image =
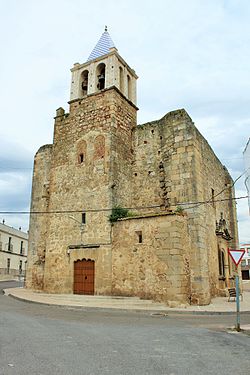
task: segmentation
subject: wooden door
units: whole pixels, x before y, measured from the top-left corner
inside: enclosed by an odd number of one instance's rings
[[[85,259],[81,260],[78,260],[74,262],[74,294],[82,294],[93,295],[94,293],[94,261],[90,260],[86,260]]]

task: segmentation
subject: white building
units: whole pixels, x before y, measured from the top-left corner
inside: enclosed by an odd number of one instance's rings
[[[249,207],[249,215],[250,213],[250,137],[249,139],[246,146],[244,151],[243,152],[244,160],[245,164],[246,176],[245,183],[247,190],[249,198],[248,197]]]
[[[250,243],[246,244],[242,244],[240,248],[245,250],[245,253],[242,259],[241,264],[242,279],[245,280],[250,280]]]
[[[27,254],[28,246],[28,233],[22,232],[20,227],[18,230],[5,224],[3,219],[3,223],[0,223],[0,279],[6,279],[10,277],[24,276],[26,269]]]

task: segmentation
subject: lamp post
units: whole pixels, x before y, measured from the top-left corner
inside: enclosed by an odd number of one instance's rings
[[[84,224],[78,220],[73,216],[69,216],[69,218],[77,222],[80,226],[81,239],[81,243],[79,244],[83,244],[82,239],[83,234],[84,230]]]

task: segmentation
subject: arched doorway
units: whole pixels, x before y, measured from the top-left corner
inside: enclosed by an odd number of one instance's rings
[[[87,259],[89,260],[83,259],[82,260],[78,260],[74,262],[74,294],[80,294],[93,295],[94,293],[94,283],[95,267],[95,263],[93,260]]]

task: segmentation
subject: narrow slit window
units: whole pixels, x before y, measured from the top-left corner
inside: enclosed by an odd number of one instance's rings
[[[84,161],[84,154],[82,153],[80,154],[79,155],[79,164],[82,164]]]
[[[86,224],[86,213],[82,213],[82,224]]]
[[[23,241],[21,241],[20,252],[21,256],[23,253]]]
[[[12,249],[12,239],[13,238],[9,237],[8,242],[8,251],[11,251]]]
[[[213,207],[215,207],[215,194],[214,189],[211,189],[211,198]]]
[[[136,233],[137,235],[138,243],[142,243],[143,241],[142,231],[137,231]]]

